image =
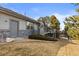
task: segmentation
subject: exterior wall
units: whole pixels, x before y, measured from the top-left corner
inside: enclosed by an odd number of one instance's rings
[[[44,26],[41,22],[40,29],[40,34],[43,35],[45,33]]]
[[[9,29],[10,24],[9,26],[9,20],[15,20],[19,22],[19,30],[26,30],[26,26],[25,23],[27,23],[23,20],[10,16],[4,14],[0,14],[0,29]],[[6,26],[5,27],[5,25],[6,25]]]
[[[38,34],[38,25],[34,24],[34,34]]]
[[[26,21],[24,21],[20,20],[19,23],[19,30],[26,30]]]
[[[4,16],[5,15],[0,14],[0,29],[3,29],[1,30],[5,29],[9,30],[9,21],[8,17]]]
[[[3,28],[7,34],[7,37],[10,37],[10,20],[14,20],[19,22],[19,27],[18,36],[21,37],[30,35],[34,33],[37,33],[38,29],[38,25],[34,23],[32,23],[34,27],[34,29],[27,29],[27,22],[29,21],[21,20],[23,19],[19,19],[15,17],[14,17],[4,14],[0,13],[0,31],[2,29],[3,31]],[[8,31],[7,33],[6,31],[7,29]],[[30,23],[31,22],[29,22],[29,23]],[[33,31],[34,31],[34,32],[33,33]]]
[[[21,19],[16,18],[11,16],[13,16],[5,15],[5,14],[0,14],[0,31],[2,29],[2,30],[7,30],[10,31],[10,20],[15,20],[19,22],[19,32],[18,33],[19,35],[18,36],[22,36],[27,34],[27,30],[26,30],[26,21],[23,20]],[[10,36],[10,35],[7,35]],[[9,33],[8,33],[9,34]]]
[[[44,33],[44,28],[42,28],[44,27],[40,28],[40,33],[42,36],[45,32]]]

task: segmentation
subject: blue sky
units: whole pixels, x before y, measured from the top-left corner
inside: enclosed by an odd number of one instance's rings
[[[60,27],[61,25],[61,31],[64,27],[64,23],[63,22],[65,17],[67,17],[71,15],[75,15],[78,13],[75,12],[76,6],[73,5],[68,3],[9,3],[3,4],[4,3],[0,4],[2,6],[8,8],[17,12],[28,16],[32,18],[36,19],[40,17],[47,16],[55,15],[57,17],[61,24]]]

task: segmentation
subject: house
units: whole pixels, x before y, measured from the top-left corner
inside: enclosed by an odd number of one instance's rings
[[[14,11],[10,10],[6,8],[0,7],[0,33],[2,33],[3,34],[4,32],[7,37],[22,37],[30,35],[35,33],[36,34],[40,33],[39,32],[39,27],[40,23],[39,23],[33,19],[24,15],[18,13]],[[33,28],[28,28],[29,23],[30,24],[33,25]]]

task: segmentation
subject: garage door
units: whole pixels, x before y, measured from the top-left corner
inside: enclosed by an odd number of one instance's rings
[[[10,37],[17,37],[18,35],[18,24],[19,26],[18,21],[10,20]]]

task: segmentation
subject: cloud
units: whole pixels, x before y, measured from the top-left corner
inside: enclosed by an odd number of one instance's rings
[[[65,15],[57,14],[58,13],[54,14],[56,16],[60,23],[60,30],[63,30],[64,28],[64,23],[63,23],[66,17],[71,16],[69,15]]]

